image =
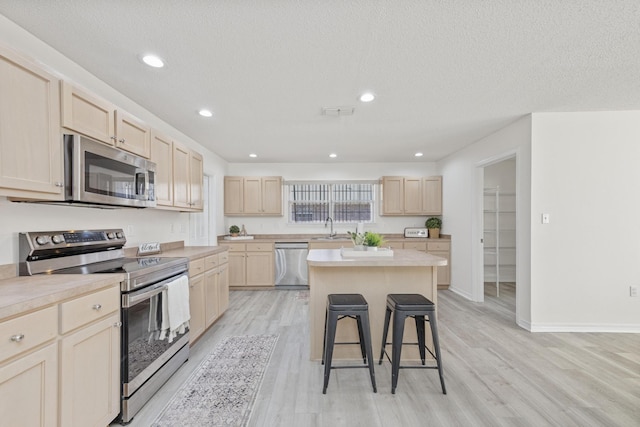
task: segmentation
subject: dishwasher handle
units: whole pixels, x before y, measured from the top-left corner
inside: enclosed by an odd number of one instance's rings
[[[276,248],[274,249],[308,249],[308,243],[302,242],[282,242],[278,243],[275,243],[274,247]]]

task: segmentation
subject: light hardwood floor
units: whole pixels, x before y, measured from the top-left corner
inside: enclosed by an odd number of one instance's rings
[[[202,338],[192,349],[190,359],[132,421],[130,427],[148,426],[182,383],[224,336],[252,334],[279,334],[279,339],[252,414],[249,426],[586,426],[640,426],[640,334],[570,333],[530,333],[515,325],[515,293],[512,286],[501,286],[501,298],[495,298],[495,287],[487,286],[485,303],[473,303],[449,291],[440,291],[438,298],[439,326],[447,395],[442,395],[436,370],[401,370],[396,395],[390,393],[390,364],[376,365],[377,395],[372,392],[367,369],[333,370],[326,396],[322,394],[322,365],[309,361],[308,308],[304,291],[231,291],[229,310]]]

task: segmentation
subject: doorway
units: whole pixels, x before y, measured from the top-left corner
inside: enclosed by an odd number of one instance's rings
[[[511,156],[483,165],[482,224],[482,240],[483,246],[482,279],[484,300],[489,299],[495,302],[508,311],[515,313],[516,309],[517,273],[517,258],[516,219],[517,215],[516,156]]]

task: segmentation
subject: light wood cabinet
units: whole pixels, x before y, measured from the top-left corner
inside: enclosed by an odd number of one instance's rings
[[[60,389],[61,393],[60,418],[60,425],[77,427],[107,425],[119,414],[120,406],[120,314],[118,309],[110,315],[63,338],[60,345]]]
[[[119,283],[115,282],[111,286],[14,318],[0,322],[0,335],[10,337],[9,342],[0,346],[0,418],[7,425],[34,426],[89,426],[108,425],[120,412],[120,298]]]
[[[230,247],[229,260],[229,287],[270,287],[274,286],[274,247],[273,243],[225,243]]]
[[[381,215],[402,215],[409,216],[432,215],[442,215],[442,176],[426,177],[411,177],[387,176],[381,178]]]
[[[155,193],[157,206],[173,206],[173,141],[168,137],[152,129],[151,138],[151,143],[150,160],[156,163],[155,184]]]
[[[224,214],[230,216],[282,216],[282,177],[273,176],[269,177],[248,177],[226,176],[224,180]]]
[[[57,387],[58,355],[57,341],[44,347],[31,352],[10,363],[0,363],[0,419],[3,425],[12,426],[54,427],[58,425],[57,420],[58,391]]]
[[[69,129],[146,158],[150,157],[151,130],[149,126],[137,118],[108,102],[78,87],[63,81],[61,85],[62,113],[61,111],[62,126]]]
[[[203,334],[206,328],[205,311],[204,301],[205,301],[204,279],[204,275],[198,275],[200,276],[191,277],[189,281],[190,294],[189,292],[190,318],[189,327],[190,339],[193,343],[199,336]]]
[[[172,160],[173,170],[173,206],[181,208],[181,210],[203,210],[203,196],[202,192],[203,182],[203,159],[202,155],[174,141],[173,144],[173,156]]]
[[[440,239],[436,239],[429,241],[422,240],[418,241],[413,241],[409,239],[386,240],[385,246],[388,246],[392,249],[412,249],[426,252],[447,259],[447,266],[437,266],[437,279],[438,289],[447,289],[451,282],[450,274],[451,268],[451,244],[450,240]]]
[[[46,200],[63,200],[63,163],[60,127],[59,81],[53,75],[9,50],[0,47],[0,195],[12,197]]]
[[[191,313],[190,328],[190,335],[191,345],[227,310],[229,297],[228,255],[226,251],[190,261],[189,267],[190,283],[190,309]]]

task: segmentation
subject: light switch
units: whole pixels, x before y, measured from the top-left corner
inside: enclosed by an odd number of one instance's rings
[[[543,213],[542,216],[542,224],[549,224],[550,222],[550,214],[546,213]]]

